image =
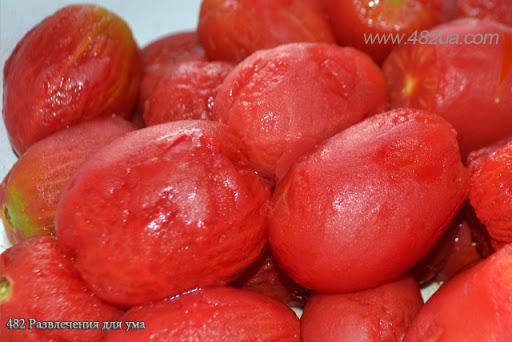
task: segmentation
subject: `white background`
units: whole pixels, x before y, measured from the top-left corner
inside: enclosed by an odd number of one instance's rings
[[[149,42],[159,37],[172,32],[195,29],[199,12],[200,0],[163,0],[159,1],[125,0],[104,0],[102,1],[86,1],[90,3],[95,3],[103,6],[115,12],[128,22],[136,39],[140,46],[144,46]],[[50,0],[0,0],[0,64],[2,68],[0,79],[3,85],[3,66],[16,44],[25,34],[29,30],[43,19],[62,7],[80,1]],[[6,174],[16,159],[8,140],[2,119],[0,125],[0,182]],[[4,250],[8,245],[4,230],[0,228],[0,252]],[[3,86],[0,91],[0,98],[3,98]]]

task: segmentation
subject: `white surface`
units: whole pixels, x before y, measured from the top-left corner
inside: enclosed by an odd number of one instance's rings
[[[95,3],[103,6],[115,12],[128,22],[136,39],[140,46],[144,46],[149,42],[161,36],[174,32],[192,29],[196,27],[199,10],[200,0],[154,0],[150,1],[134,0],[105,0],[101,1],[87,1],[87,3]],[[2,67],[0,82],[3,86],[3,66],[16,44],[25,34],[29,30],[43,19],[62,7],[71,4],[81,1],[55,0],[0,0],[0,63]],[[8,140],[2,119],[0,125],[0,181],[2,180],[16,159]],[[8,244],[3,228],[1,226],[0,243],[0,252],[7,248]],[[3,98],[3,87],[0,87],[0,98]]]

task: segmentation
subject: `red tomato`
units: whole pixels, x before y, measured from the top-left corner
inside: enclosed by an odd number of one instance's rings
[[[166,71],[181,62],[196,61],[206,61],[206,55],[204,50],[201,46],[196,32],[182,32],[168,35],[154,41],[142,49],[142,57],[144,65],[144,75],[141,84],[139,98],[139,112],[142,113],[145,100],[149,97],[154,87]]]
[[[376,43],[372,44],[365,41],[365,35],[376,34],[382,35],[392,33],[399,35],[403,34],[406,38],[415,31],[426,29],[437,23],[437,12],[421,0],[328,0],[324,0],[329,14],[331,23],[337,38],[341,44],[355,47],[371,55],[377,63],[382,63],[393,47],[392,43],[383,44]]]
[[[33,319],[39,322],[51,321],[64,322],[71,321],[88,322],[116,321],[123,315],[121,311],[104,303],[89,290],[74,268],[71,260],[58,245],[55,237],[44,236],[27,239],[4,251],[0,256],[0,341],[6,342],[29,341],[87,341],[96,342],[103,341],[104,333],[101,329],[101,322],[97,329],[80,330],[76,329],[39,329],[29,323],[29,319]]]
[[[507,25],[512,26],[512,2],[509,0],[458,0],[458,13],[460,17],[467,17],[488,18],[502,23]]]
[[[135,106],[142,70],[139,50],[128,25],[120,17],[101,7],[93,5],[72,5],[63,8],[45,19],[26,34],[13,51],[4,65],[3,115],[9,136],[14,149],[19,155],[23,154],[32,144],[62,129],[97,117],[115,115],[129,118]]]
[[[256,53],[238,65],[227,77],[215,100],[212,118],[222,121],[234,129],[248,146],[250,159],[264,175],[282,177],[296,158],[311,149],[314,145],[376,112],[384,106],[386,100],[385,81],[380,70],[367,56],[352,48],[342,48],[332,45],[300,43],[286,45]]]
[[[135,129],[134,125],[117,117],[105,117],[81,123],[53,134],[32,145],[13,166],[5,180],[4,198],[0,198],[0,216],[9,241],[14,244],[33,236],[42,235],[53,235],[55,231],[55,213],[57,205],[69,181],[83,163],[90,158],[99,150],[121,136]]]
[[[396,48],[384,64],[384,71],[390,88],[392,107],[412,107],[424,109],[437,113],[449,121],[457,131],[460,144],[464,157],[470,152],[488,145],[512,133],[512,121],[510,117],[512,103],[512,29],[503,25],[489,21],[474,19],[462,19],[435,27],[437,33],[429,38],[436,42],[444,41],[444,44],[422,45],[409,45]],[[464,45],[464,40],[485,39],[489,44],[475,45]],[[462,44],[456,45],[446,43],[458,41]]]
[[[451,280],[441,287],[420,311],[408,332],[405,341],[437,341],[441,342],[462,341],[512,341],[512,244],[509,244],[481,263],[467,270]]]
[[[508,143],[501,147],[497,146],[495,150],[487,155],[477,158],[470,156],[471,181],[470,200],[472,205],[475,210],[478,217],[487,228],[490,235],[497,244],[497,246],[512,242],[512,139]]]
[[[287,43],[300,42],[334,43],[334,38],[326,18],[316,0],[202,0],[198,30],[201,41],[205,48],[210,59],[215,60],[241,61],[256,51],[270,48]]]
[[[172,121],[176,121],[190,119],[200,119],[205,120],[210,119],[213,107],[214,99],[224,79],[232,69],[233,65],[221,62],[186,62],[180,63],[166,71],[153,89],[150,96],[146,101],[143,115],[145,124],[149,126]]]
[[[417,282],[412,278],[406,278],[401,280],[369,290],[353,293],[328,295],[322,294],[313,294],[308,300],[301,319],[301,342],[309,342],[366,341],[370,342],[391,341],[403,341],[407,330],[423,303]]]
[[[397,278],[420,260],[441,236],[462,204],[467,194],[466,171],[461,162],[455,132],[447,122],[438,116],[412,110],[396,110],[372,117],[329,139],[316,150],[296,163],[283,181],[279,183],[273,198],[273,207],[270,219],[270,241],[274,255],[287,274],[304,287],[321,292],[336,292],[355,291],[378,286]]]
[[[140,330],[122,331],[112,331],[107,336],[106,342],[126,341],[139,342],[153,341],[157,342],[174,341],[283,341],[298,342],[300,331],[299,321],[291,309],[282,304],[267,297],[250,292],[226,287],[194,290],[168,300],[130,309],[126,314],[121,317],[121,321],[142,322],[146,328]]]
[[[161,299],[200,286],[224,285],[232,281],[248,266],[258,258],[266,242],[266,205],[270,197],[268,185],[250,169],[240,140],[222,123],[189,120],[149,127],[125,135],[103,149],[83,165],[71,181],[57,208],[56,229],[59,240],[74,256],[77,269],[96,294],[106,301],[126,307]]]

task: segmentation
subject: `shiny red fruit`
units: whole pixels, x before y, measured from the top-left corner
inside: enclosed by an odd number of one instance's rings
[[[259,293],[277,300],[287,305],[294,307],[302,307],[305,301],[307,295],[307,291],[288,277],[281,269],[269,251],[268,251],[245,271],[240,278],[235,281],[232,285],[243,289]]]
[[[481,263],[462,273],[442,286],[424,306],[412,324],[404,341],[512,341],[512,244],[509,244]]]
[[[389,35],[393,34],[405,37],[404,41],[415,31],[420,31],[428,28],[439,22],[438,12],[421,0],[365,0],[361,1],[343,0],[323,0],[326,6],[333,29],[340,44],[355,47],[369,54],[378,63],[382,63],[391,50],[394,44],[390,43],[369,43],[370,35]]]
[[[267,297],[247,291],[239,290],[227,287],[214,288],[193,290],[165,301],[133,308],[122,316],[121,320],[144,322],[146,329],[132,330],[127,333],[123,331],[114,331],[107,334],[106,342],[121,342],[152,341],[158,342],[171,341],[283,341],[298,342],[300,331],[299,321],[291,309],[282,304]]]
[[[479,219],[486,227],[490,235],[498,245],[512,243],[512,140],[501,147],[497,147],[496,150],[478,159],[470,155],[470,160],[474,160],[470,164],[471,176],[470,201]]]
[[[165,72],[154,88],[149,97],[146,101],[143,116],[145,124],[149,126],[167,122],[192,119],[196,119],[207,120],[211,118],[214,100],[221,85],[226,77],[233,68],[232,64],[221,62],[185,62],[176,65]]]
[[[275,257],[289,276],[303,286],[321,292],[342,292],[362,290],[378,286],[395,279],[416,264],[436,243],[460,208],[467,194],[466,170],[461,162],[455,132],[447,122],[438,116],[410,109],[379,114],[351,127],[329,139],[295,164],[283,181],[278,184],[273,197],[273,207],[270,219],[270,243]]]
[[[21,155],[34,143],[62,129],[96,117],[115,114],[129,118],[135,105],[142,69],[139,52],[129,27],[122,19],[105,9],[94,5],[74,5],[65,7],[44,20],[30,31],[25,36],[17,45],[4,66],[4,82],[3,115],[10,140],[16,152]]]
[[[4,251],[0,256],[0,309],[1,315],[0,340],[5,342],[30,341],[103,341],[103,334],[100,322],[96,328],[83,329],[50,329],[38,328],[35,321],[43,323],[47,321],[54,322],[91,322],[114,321],[119,319],[122,312],[100,301],[86,286],[74,268],[70,259],[59,247],[55,238],[46,236],[26,240]]]
[[[483,147],[512,134],[512,121],[510,116],[512,103],[512,28],[491,21],[474,19],[460,19],[434,28],[435,33],[428,37],[436,44],[423,44],[402,46],[395,49],[384,64],[384,72],[389,85],[392,107],[411,107],[423,109],[439,114],[452,124],[457,131],[462,153],[464,157],[472,151]]]
[[[235,130],[248,145],[249,157],[259,170],[267,176],[281,178],[295,160],[323,140],[356,123],[369,115],[373,114],[385,105],[386,98],[385,83],[382,73],[369,57],[352,48],[342,48],[332,45],[299,43],[286,45],[256,53],[238,65],[227,77],[215,100],[213,115],[214,119],[224,122]]]
[[[201,46],[196,32],[183,32],[165,36],[152,42],[142,49],[142,57],[144,65],[144,73],[140,88],[139,101],[139,109],[140,115],[142,115],[144,104],[151,94],[154,87],[166,71],[171,69],[179,63],[193,61],[206,61],[206,54],[204,50]]]
[[[181,121],[145,128],[128,134],[103,149],[82,166],[63,195],[56,214],[56,228],[59,241],[70,250],[75,258],[78,271],[96,294],[106,301],[121,305],[131,306],[161,299],[196,287],[222,285],[230,282],[259,256],[266,242],[266,226],[265,209],[270,196],[268,186],[248,165],[241,141],[223,124],[204,121]]]
[[[509,0],[458,0],[458,15],[461,17],[469,17],[486,18],[494,20],[510,26],[512,26],[512,2]]]
[[[301,318],[301,342],[309,342],[366,341],[370,342],[393,341],[403,341],[408,328],[423,304],[418,284],[413,278],[407,278],[369,290],[353,293],[328,295],[322,294],[314,294],[309,298]]]
[[[33,236],[55,234],[55,213],[57,205],[69,181],[81,165],[97,151],[117,138],[133,130],[134,126],[125,120],[118,118],[107,117],[85,122],[61,131],[39,141],[30,147],[14,165],[5,181],[5,191],[3,201],[0,197],[0,216],[10,242],[14,244]]]
[[[210,59],[238,62],[259,50],[271,48],[287,43],[300,42],[334,43],[334,37],[322,10],[316,0],[202,0],[198,30],[200,39],[205,48]]]

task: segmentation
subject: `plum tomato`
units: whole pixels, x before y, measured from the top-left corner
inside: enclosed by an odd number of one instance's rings
[[[512,26],[512,2],[509,0],[458,0],[457,6],[459,17],[465,17],[488,18],[502,23],[506,25]]]
[[[281,178],[295,159],[325,139],[377,112],[386,104],[386,87],[382,72],[366,55],[352,48],[343,48],[333,45],[306,43],[295,43],[257,52],[234,68],[225,80],[215,100],[213,111],[213,119],[224,122],[238,133],[247,145],[249,158],[265,176]]]
[[[1,315],[0,336],[0,341],[8,342],[27,341],[103,341],[104,333],[101,329],[101,325],[95,329],[46,329],[37,327],[35,322],[65,322],[74,321],[81,322],[116,321],[123,315],[121,311],[104,303],[89,290],[74,268],[71,260],[58,245],[55,237],[41,236],[28,239],[4,251],[0,256],[0,311]]]
[[[233,67],[233,65],[225,62],[185,62],[176,65],[174,68],[170,68],[164,73],[146,101],[143,116],[145,125],[149,126],[172,121],[176,121],[190,119],[200,119],[205,120],[210,119],[215,97],[222,83]]]
[[[382,35],[395,34],[407,37],[414,32],[429,28],[438,22],[436,11],[421,0],[365,0],[361,1],[345,0],[324,0],[334,32],[340,44],[355,47],[369,54],[378,64],[382,63],[393,47],[393,43],[371,43],[366,41],[372,35]]]
[[[136,103],[139,85],[142,74],[142,65],[139,51],[128,25],[120,18],[106,9],[93,5],[71,5],[58,11],[44,20],[25,35],[11,54],[4,66],[4,81],[3,114],[8,134],[14,149],[19,155],[23,154],[32,144],[60,130],[95,117],[116,114],[123,117],[130,117]]]
[[[384,64],[384,73],[388,82],[392,107],[413,107],[428,110],[442,116],[452,124],[457,131],[459,140],[464,158],[472,151],[483,147],[512,134],[512,123],[510,109],[512,106],[512,28],[491,21],[475,19],[461,19],[435,27],[430,39],[437,44],[399,46],[394,50]],[[486,44],[475,44],[484,40]]]
[[[196,287],[227,284],[259,257],[266,243],[266,215],[270,192],[268,184],[251,169],[244,152],[244,145],[225,125],[215,122],[189,120],[148,127],[125,135],[101,150],[84,164],[70,182],[57,207],[56,229],[59,240],[75,258],[75,265],[82,276],[100,298],[118,305],[131,306],[165,298]]]
[[[512,244],[509,244],[479,264],[465,271],[443,285],[423,307],[413,322],[406,336],[405,342],[427,341],[512,341]]]
[[[280,341],[299,342],[300,330],[300,323],[293,311],[284,305],[270,298],[252,292],[226,287],[193,290],[165,301],[132,308],[121,317],[122,321],[139,322],[144,322],[145,329],[125,331],[111,331],[106,338],[106,342],[183,341],[225,341],[229,342],[248,341]]]
[[[359,341],[377,342],[384,341],[403,341],[408,328],[423,304],[418,284],[413,278],[409,277],[372,289],[359,292],[343,294],[313,294],[308,300],[301,318],[301,342],[316,342]]]
[[[14,165],[5,180],[4,198],[0,200],[0,216],[10,242],[14,244],[33,236],[54,234],[54,224],[56,207],[68,182],[82,164],[98,150],[122,135],[134,130],[134,126],[130,123],[117,117],[107,117],[85,122],[53,134],[33,144]]]
[[[273,254],[287,274],[302,286],[320,292],[332,293],[362,290],[378,286],[397,278],[417,263],[433,246],[448,227],[467,195],[467,177],[465,168],[461,162],[455,131],[445,120],[436,115],[409,109],[388,112],[371,117],[330,138],[310,154],[300,159],[278,185],[274,194],[270,219],[269,236]]]
[[[316,0],[202,0],[198,29],[199,37],[210,59],[238,62],[259,50],[271,48],[287,43],[300,42],[333,43],[335,40],[326,17]]]
[[[497,146],[496,150],[485,156],[478,158],[470,155],[470,169],[471,173],[470,192],[470,201],[479,219],[486,227],[492,239],[499,245],[512,243],[512,140],[511,140],[502,147]]]
[[[196,32],[187,31],[168,35],[158,39],[152,42],[142,49],[141,53],[144,66],[144,71],[139,94],[139,106],[138,113],[142,115],[144,104],[151,94],[154,87],[166,71],[181,62],[198,61],[206,61],[206,54],[200,43]]]

